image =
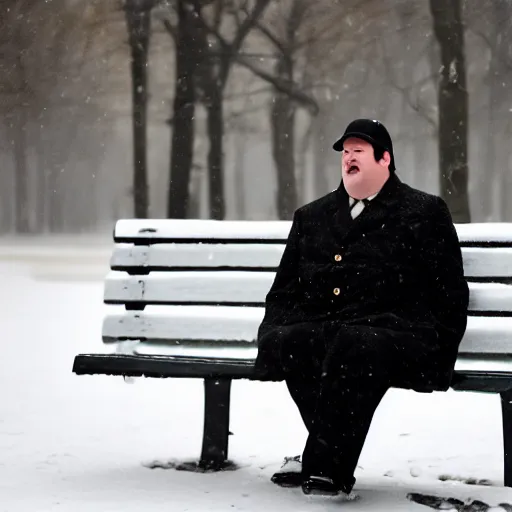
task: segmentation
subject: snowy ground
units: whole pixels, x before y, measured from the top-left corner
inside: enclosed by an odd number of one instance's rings
[[[118,377],[79,377],[71,373],[74,354],[99,350],[102,314],[102,276],[108,265],[108,256],[100,247],[83,261],[75,257],[56,266],[51,260],[11,253],[5,245],[0,248],[0,307],[3,332],[0,385],[3,390],[0,419],[0,511],[123,511],[255,511],[358,510],[373,511],[432,510],[406,500],[407,493],[416,492],[466,500],[479,499],[494,506],[501,502],[512,503],[512,489],[503,487],[501,415],[498,396],[454,392],[426,395],[396,390],[389,393],[378,410],[360,462],[355,490],[362,496],[359,501],[341,504],[337,499],[303,497],[301,491],[279,489],[268,481],[285,455],[299,454],[306,435],[297,413],[282,384],[238,382],[233,383],[230,457],[241,466],[238,471],[215,474],[196,474],[166,470],[150,470],[143,465],[154,460],[193,460],[200,453],[202,428],[202,382],[191,380],[138,380],[131,386]],[[489,480],[490,486],[464,485],[458,479]],[[442,482],[440,476],[454,478]]]

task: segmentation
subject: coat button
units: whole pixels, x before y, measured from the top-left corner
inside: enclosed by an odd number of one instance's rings
[[[334,258],[336,262],[340,262],[342,260],[342,256],[340,254],[336,254],[334,257]]]
[[[333,292],[334,294],[334,295],[338,296],[340,293],[340,288],[334,288]]]

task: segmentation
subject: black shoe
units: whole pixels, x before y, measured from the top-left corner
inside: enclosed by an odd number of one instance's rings
[[[283,464],[280,470],[270,478],[273,483],[282,487],[300,487],[303,481],[302,472],[302,466],[299,455],[294,457],[285,457]]]
[[[355,478],[352,478],[350,484],[348,485],[340,483],[329,477],[313,475],[310,475],[303,480],[302,487],[303,493],[307,495],[315,495],[332,496],[343,495],[345,499],[350,501],[358,499],[358,495],[352,492],[352,489],[355,482]]]
[[[333,479],[328,477],[318,476],[311,475],[303,480],[302,485],[302,489],[303,493],[309,495],[313,494],[313,495],[336,496],[340,492],[340,488],[336,484]]]

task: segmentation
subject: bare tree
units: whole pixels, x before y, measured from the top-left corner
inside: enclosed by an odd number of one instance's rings
[[[314,117],[318,112],[318,105],[308,86],[300,82],[305,74],[304,69],[296,70],[297,64],[300,59],[304,60],[304,49],[313,39],[310,32],[306,35],[307,24],[305,22],[312,12],[312,3],[305,0],[290,0],[277,4],[266,20],[258,21],[257,28],[273,46],[273,72],[269,73],[253,65],[248,66],[256,75],[272,84],[273,92],[269,107],[272,148],[272,155],[275,163],[277,180],[276,201],[278,219],[290,219],[298,205],[298,191],[296,171],[296,151],[295,136],[297,107],[303,106],[310,110]],[[242,64],[247,65],[247,61],[241,61]],[[308,35],[312,40],[306,41]]]
[[[168,191],[167,214],[168,218],[186,218],[189,211],[189,194],[190,180],[193,162],[195,130],[194,121],[197,98],[196,93],[196,73],[199,60],[197,9],[196,3],[189,0],[175,0],[176,21],[174,26],[169,19],[165,19],[164,24],[168,32],[172,35],[175,45],[175,86],[172,118],[169,122],[172,126],[172,131],[169,186]]]
[[[461,0],[455,0],[448,2],[441,0],[430,0],[430,5],[433,21],[434,33],[439,45],[442,65],[438,84],[439,146],[440,187],[442,197],[447,202],[455,222],[461,223],[470,221],[470,214],[468,190],[468,157],[467,153],[468,125],[468,97],[466,81],[464,34],[461,6]]]
[[[174,217],[186,217],[188,208],[188,190],[193,159],[194,117],[196,101],[200,101],[205,105],[207,113],[207,130],[210,144],[208,156],[209,202],[211,219],[224,219],[225,212],[223,167],[224,109],[224,93],[232,66],[247,36],[271,0],[254,0],[252,8],[247,7],[251,2],[239,2],[231,0],[178,0],[173,4],[177,17],[175,25],[168,18],[163,22],[176,43],[176,84],[174,102],[172,154],[171,159],[171,175],[168,205],[168,215]],[[230,39],[222,34],[223,25],[228,25],[230,32],[235,31]]]
[[[7,16],[3,18],[4,24],[0,28],[3,38],[1,42],[2,54],[0,73],[1,92],[4,99],[4,120],[12,147],[14,178],[14,223],[15,231],[19,233],[29,233],[31,229],[29,215],[30,211],[29,200],[29,181],[27,157],[28,149],[28,120],[30,116],[28,110],[31,106],[29,100],[35,95],[27,76],[27,59],[30,58],[28,44],[33,22],[32,18],[22,16],[34,8],[34,2],[11,2],[6,7]]]
[[[468,34],[477,36],[477,42],[482,43],[486,58],[478,67],[483,79],[479,97],[488,99],[483,106],[487,111],[487,125],[482,137],[485,141],[483,151],[479,152],[482,157],[478,164],[486,173],[478,182],[478,196],[483,199],[475,205],[484,221],[496,220],[503,221],[512,218],[512,210],[509,205],[509,197],[512,184],[508,159],[509,151],[506,142],[510,137],[512,125],[509,120],[510,89],[509,84],[512,74],[512,55],[509,42],[512,35],[512,28],[509,22],[512,12],[512,4],[506,0],[494,0],[490,2],[467,5],[466,14]]]
[[[258,28],[271,44],[274,52],[274,70],[270,73],[244,59],[239,60],[241,64],[248,67],[257,76],[272,84],[274,90],[270,111],[273,155],[276,166],[277,182],[276,204],[279,218],[289,219],[298,204],[299,193],[298,178],[303,186],[305,176],[298,176],[295,160],[299,156],[301,171],[305,170],[305,155],[310,141],[314,139],[316,193],[326,193],[328,188],[326,172],[325,144],[327,131],[333,122],[332,104],[341,96],[336,90],[336,79],[343,75],[344,70],[355,57],[357,51],[361,52],[374,40],[369,29],[367,35],[361,32],[383,14],[379,9],[380,3],[370,0],[362,2],[350,1],[335,4],[327,1],[309,2],[302,0],[288,0],[274,4],[274,9],[268,12],[266,18],[258,23]],[[305,132],[298,152],[295,147],[297,107],[304,108],[312,118],[310,125]]]
[[[297,187],[295,171],[295,116],[297,105],[288,94],[276,90],[271,100],[270,111],[270,120],[272,139],[273,156],[277,171],[278,184],[276,201],[279,219],[290,219],[297,206]],[[306,0],[292,0],[289,11],[285,17],[284,37],[280,40],[274,37],[270,31],[261,26],[262,30],[267,34],[277,47],[274,74],[280,80],[290,83],[294,82],[294,66],[296,58],[298,30],[307,14],[310,3]]]
[[[223,165],[224,108],[223,110],[224,93],[231,69],[248,35],[262,15],[270,0],[254,0],[251,7],[247,7],[250,2],[236,2],[225,0],[218,0],[213,3],[213,11],[210,15],[211,22],[202,11],[198,19],[202,24],[204,30],[200,31],[202,45],[201,50],[202,55],[201,64],[198,70],[201,99],[207,110],[207,127],[210,144],[208,159],[209,181],[210,214],[212,219],[224,219],[225,213]],[[221,32],[222,19],[228,15],[234,27],[234,33],[231,38],[224,37]],[[214,36],[213,43],[208,39],[209,34]]]
[[[133,162],[134,166],[133,183],[134,215],[138,218],[146,218],[148,214],[149,202],[147,160],[147,84],[148,54],[151,26],[151,11],[155,4],[155,0],[125,0],[124,6],[131,53],[132,107],[133,151]]]
[[[92,180],[82,180],[85,187],[69,201],[74,207],[68,216],[64,215],[63,205],[69,196],[64,196],[63,183],[68,180],[72,183],[78,176],[79,165],[69,166],[70,172],[66,172],[65,164],[70,155],[78,153],[73,143],[78,134],[87,130],[87,123],[97,119],[99,113],[89,100],[93,97],[97,86],[95,73],[87,72],[86,67],[97,39],[103,41],[92,21],[103,8],[99,2],[94,1],[85,6],[64,0],[43,3],[32,0],[20,0],[12,4],[0,20],[0,53],[0,107],[4,124],[10,133],[14,191],[7,189],[14,197],[14,229],[19,232],[40,231],[46,227],[56,231],[62,229],[66,221],[73,218],[73,213],[84,207],[87,218],[93,218],[95,210],[91,201],[93,186]],[[92,165],[99,151],[93,151],[91,158]],[[88,144],[85,140],[79,145],[84,148]]]

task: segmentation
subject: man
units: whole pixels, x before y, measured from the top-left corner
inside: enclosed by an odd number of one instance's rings
[[[342,180],[339,189],[296,210],[285,249],[272,286],[267,296],[265,315],[259,329],[256,373],[261,380],[285,381],[309,433],[301,460],[293,459],[299,470],[275,473],[272,480],[282,486],[301,486],[305,494],[349,494],[355,482],[354,472],[376,409],[389,387],[398,387],[422,392],[445,391],[449,388],[459,346],[466,328],[469,291],[464,276],[460,246],[448,208],[443,200],[403,184],[396,175],[392,141],[386,128],[377,120],[359,119],[351,123],[333,148],[342,154]]]

